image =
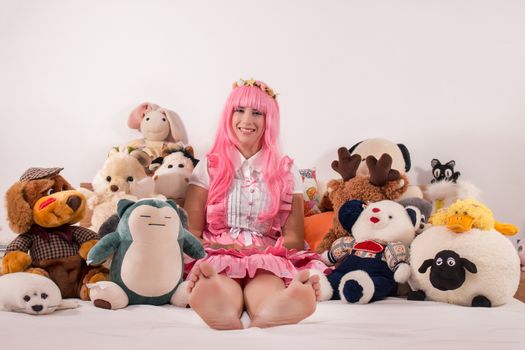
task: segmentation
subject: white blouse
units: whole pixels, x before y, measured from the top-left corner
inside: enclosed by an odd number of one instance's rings
[[[262,165],[259,160],[261,151],[260,151],[247,160],[239,151],[237,157],[234,161],[235,173],[228,195],[227,225],[231,228],[230,232],[231,238],[236,239],[242,232],[245,237],[244,241],[249,244],[252,240],[251,235],[261,236],[269,232],[272,222],[268,221],[262,222],[257,219],[260,214],[266,210],[269,204],[269,196],[265,184],[262,179]],[[189,184],[196,185],[208,190],[210,182],[206,158],[198,163],[193,172],[190,178]],[[294,185],[293,194],[302,194],[302,182],[297,168],[292,164],[291,170],[294,177]]]

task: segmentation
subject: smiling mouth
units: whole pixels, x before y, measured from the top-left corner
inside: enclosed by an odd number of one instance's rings
[[[238,127],[238,129],[242,134],[249,135],[255,132],[257,130],[253,128]]]

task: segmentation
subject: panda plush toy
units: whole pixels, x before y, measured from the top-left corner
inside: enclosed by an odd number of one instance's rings
[[[322,254],[322,260],[329,265],[335,265],[334,271],[326,277],[321,276],[321,299],[326,300],[331,299],[336,300],[340,299],[346,302],[364,304],[395,295],[397,288],[397,283],[404,283],[409,279],[411,270],[408,264],[409,256],[409,247],[422,223],[422,216],[420,210],[416,207],[411,206],[405,207],[397,202],[386,200],[365,205],[362,201],[352,200],[345,203],[338,212],[338,218],[342,225],[352,236],[341,237],[334,242],[329,250]]]

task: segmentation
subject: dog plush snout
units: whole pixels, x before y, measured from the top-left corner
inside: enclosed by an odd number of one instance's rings
[[[82,199],[77,195],[71,195],[67,200],[66,204],[74,211],[75,211],[80,207],[82,203]]]
[[[42,311],[43,310],[43,306],[41,305],[34,305],[31,307],[33,311],[38,312]]]

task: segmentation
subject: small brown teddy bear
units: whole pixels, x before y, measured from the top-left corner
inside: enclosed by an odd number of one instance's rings
[[[334,241],[341,237],[351,235],[340,224],[337,214],[341,206],[348,201],[354,199],[366,202],[375,202],[387,199],[390,200],[395,200],[402,196],[407,190],[408,184],[408,177],[396,170],[391,168],[392,164],[392,157],[388,154],[382,154],[378,160],[373,156],[369,156],[365,159],[361,159],[361,156],[357,154],[351,155],[349,151],[345,146],[338,149],[338,160],[332,161],[332,168],[342,176],[342,180],[331,180],[327,185],[327,197],[323,198],[324,206],[333,210],[335,214],[332,227],[319,244],[316,249],[317,252],[321,253],[329,249]],[[356,175],[357,170],[362,161],[365,161],[369,171],[369,176]]]
[[[94,232],[82,227],[72,225],[80,221],[84,215],[86,206],[86,201],[84,196],[73,188],[59,173],[64,168],[30,168],[21,176],[20,180],[11,186],[6,193],[6,201],[8,221],[12,230],[20,235],[7,246],[6,253],[2,261],[2,274],[25,271],[36,273],[49,277],[58,285],[63,298],[79,297],[83,300],[89,300],[89,292],[86,284],[108,279],[107,269],[87,267],[85,260],[89,251],[97,242],[99,236]]]

